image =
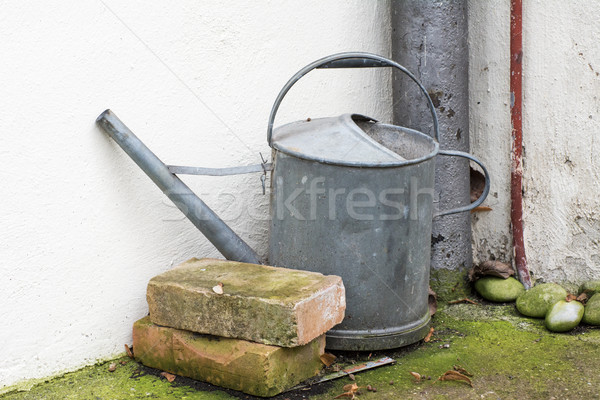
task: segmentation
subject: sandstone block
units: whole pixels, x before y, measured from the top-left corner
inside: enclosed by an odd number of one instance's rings
[[[264,397],[276,395],[317,374],[323,366],[320,357],[324,352],[325,334],[305,345],[291,348],[279,347],[236,339],[216,337],[155,325],[147,317],[135,322],[133,329],[133,349],[136,360],[147,366],[250,394]]]
[[[147,296],[151,321],[156,324],[201,333],[224,337],[236,338],[285,347],[292,347],[307,344],[343,320],[345,308],[345,292],[341,278],[337,276],[326,276],[319,273],[213,259],[192,259],[177,267],[151,279],[148,285]]]

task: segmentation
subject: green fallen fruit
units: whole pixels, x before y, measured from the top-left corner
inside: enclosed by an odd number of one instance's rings
[[[577,326],[582,319],[584,312],[584,308],[583,304],[575,300],[568,302],[563,299],[552,306],[546,316],[545,321],[545,325],[548,330],[555,332],[565,332],[571,330]]]
[[[600,293],[596,293],[589,299],[586,305],[583,318],[583,322],[590,325],[600,325]]]
[[[539,284],[527,291],[519,295],[516,301],[516,307],[520,313],[526,316],[540,318],[544,318],[550,308],[559,301],[565,299],[567,295],[567,291],[559,285],[554,283],[542,283],[544,284]]]
[[[519,295],[525,291],[524,286],[519,281],[512,277],[506,279],[490,276],[486,276],[476,281],[474,286],[478,293],[487,300],[495,302],[507,302],[514,301]]]
[[[594,281],[589,281],[584,283],[580,288],[580,293],[586,292],[589,297],[590,295],[590,297],[595,294],[600,292],[600,280],[592,280]]]

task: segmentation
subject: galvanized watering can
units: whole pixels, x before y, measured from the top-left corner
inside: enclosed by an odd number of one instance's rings
[[[311,63],[293,76],[279,93],[269,117],[267,140],[273,151],[272,164],[220,169],[166,166],[108,109],[96,121],[131,157],[204,234],[227,259],[255,263],[262,262],[255,252],[243,241],[174,174],[181,173],[220,175],[271,171],[269,264],[342,276],[346,289],[347,308],[345,320],[327,333],[327,348],[341,350],[375,350],[399,347],[418,341],[426,335],[430,318],[428,308],[431,226],[433,217],[468,211],[483,203],[489,191],[489,173],[478,159],[464,152],[439,150],[438,123],[434,106],[424,86],[406,69],[393,61],[374,54],[357,52],[332,55]],[[403,72],[418,85],[426,99],[433,119],[433,137],[412,129],[381,123],[372,118],[356,114],[295,122],[273,129],[276,113],[285,95],[296,82],[313,69],[332,68],[362,68],[367,67],[393,67]],[[484,192],[477,201],[456,209],[433,213],[435,157],[439,155],[468,158],[483,168],[486,181]]]

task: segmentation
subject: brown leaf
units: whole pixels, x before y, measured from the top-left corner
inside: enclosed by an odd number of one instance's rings
[[[432,316],[436,313],[437,309],[437,294],[429,286],[428,293],[428,300],[429,310],[430,316]]]
[[[568,302],[578,299],[576,298],[578,297],[570,293],[567,295],[565,300]]]
[[[166,378],[168,382],[173,382],[175,380],[176,376],[176,375],[171,374],[167,372],[162,372],[160,375]]]
[[[421,381],[422,377],[419,373],[415,372],[410,372],[410,373],[415,379],[418,384]]]
[[[325,366],[328,367],[329,367],[335,362],[336,358],[337,357],[332,354],[328,353],[325,353],[320,356],[320,359]]]
[[[218,294],[222,294],[224,293],[223,289],[223,285],[224,286],[222,282],[219,282],[217,285],[212,288],[213,291]]]
[[[344,390],[344,392],[354,392],[358,391],[359,387],[356,383],[351,383],[353,384],[348,384],[343,386],[342,390]]]
[[[576,300],[584,304],[585,305],[586,301],[587,303],[588,297],[587,293],[583,292],[577,296]]]
[[[356,380],[355,376],[351,373],[349,373],[348,376],[350,380],[354,381]]]
[[[446,372],[437,380],[444,381],[449,381],[454,380],[459,381],[463,381],[470,385],[472,387],[474,386],[473,385],[469,377],[466,376],[458,372],[453,370],[450,370]]]
[[[115,371],[117,367],[116,363],[111,363],[108,368],[109,373],[110,372],[114,372]]]
[[[468,277],[471,282],[475,281],[480,278],[484,276],[494,276],[506,279],[511,276],[514,275],[514,271],[511,265],[495,260],[489,260],[475,266],[469,270]]]
[[[434,327],[430,327],[429,333],[427,335],[424,339],[424,342],[428,342],[430,341],[432,336],[434,332]]]
[[[472,377],[473,375],[467,371],[462,367],[459,365],[453,365],[453,369],[458,372],[466,376]]]
[[[134,357],[133,351],[132,350],[132,346],[131,348],[126,344],[124,344],[127,355],[128,356],[133,359]]]

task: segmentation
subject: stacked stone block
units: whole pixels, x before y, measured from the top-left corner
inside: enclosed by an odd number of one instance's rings
[[[341,278],[311,272],[211,259],[192,259],[150,280],[147,293],[150,316],[134,323],[133,336],[135,357],[145,365],[258,396],[273,396],[317,374],[322,366],[320,358],[324,351],[326,331],[342,321],[345,309],[345,294]]]

